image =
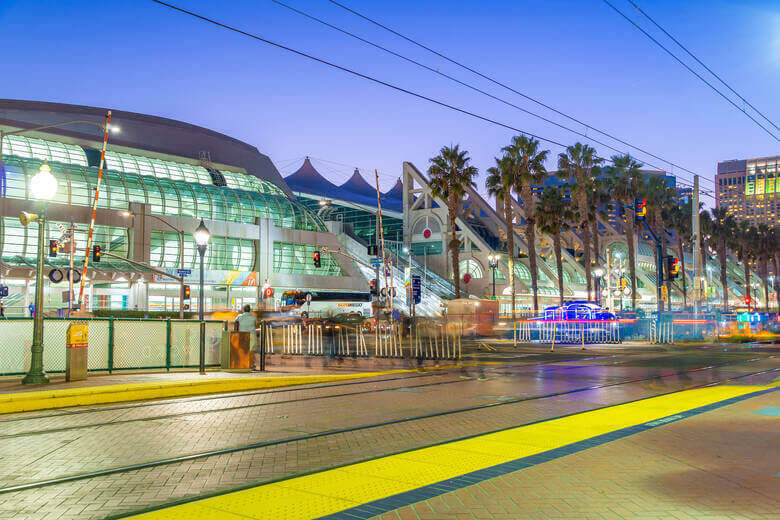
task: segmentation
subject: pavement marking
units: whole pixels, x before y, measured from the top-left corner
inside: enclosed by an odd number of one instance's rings
[[[176,397],[218,393],[228,393],[259,389],[301,385],[368,378],[396,374],[488,365],[503,364],[498,362],[475,362],[460,364],[369,372],[336,374],[269,377],[250,377],[203,380],[194,379],[94,386],[54,390],[0,394],[0,414],[57,408]]]
[[[133,516],[145,520],[198,518],[223,519],[250,518],[254,519],[283,518],[287,520],[309,519],[350,520],[375,516],[499,476],[564,456],[778,389],[766,386],[722,385],[678,392],[576,414],[466,439],[396,454],[299,477],[284,480]]]
[[[780,406],[769,406],[755,412],[755,414],[762,415],[772,416],[776,416],[780,417]]]

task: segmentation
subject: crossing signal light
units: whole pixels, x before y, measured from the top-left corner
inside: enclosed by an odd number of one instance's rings
[[[314,267],[316,268],[320,268],[321,266],[321,256],[320,251],[316,251],[313,253],[313,257]]]
[[[191,292],[190,285],[184,285],[183,289],[183,296],[184,300],[190,300],[191,298]]]
[[[370,294],[373,295],[378,295],[378,279],[374,279],[370,280],[369,284],[370,288]]]
[[[50,240],[49,243],[49,257],[56,257],[58,253],[58,241],[56,240]]]
[[[679,275],[680,271],[680,264],[678,259],[674,257],[670,256],[667,259],[667,264],[669,279],[672,280],[676,279]]]
[[[646,203],[646,198],[636,198],[634,207],[635,215],[635,220],[638,222],[644,221],[647,212]]]
[[[101,246],[97,245],[93,246],[92,258],[93,262],[100,262],[102,253]]]

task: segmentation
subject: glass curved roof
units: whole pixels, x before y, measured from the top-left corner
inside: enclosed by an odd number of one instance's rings
[[[3,153],[25,158],[37,159],[68,164],[74,164],[82,166],[87,166],[88,162],[85,151],[80,146],[52,141],[44,140],[18,135],[8,135],[3,138]]]
[[[152,214],[177,216],[253,224],[256,218],[267,218],[272,220],[277,227],[317,231],[325,231],[325,226],[314,214],[299,203],[284,196],[256,191],[188,182],[171,178],[162,178],[130,172],[123,173],[111,169],[104,171],[98,207],[108,209],[127,210],[130,202],[148,203]],[[53,202],[89,207],[91,203],[91,193],[97,182],[98,168],[58,163],[51,163],[52,173],[60,183]],[[29,199],[29,181],[38,171],[43,160],[6,156],[7,197],[22,199]]]

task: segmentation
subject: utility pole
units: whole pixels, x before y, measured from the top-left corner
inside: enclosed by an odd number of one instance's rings
[[[703,267],[700,260],[701,256],[701,239],[699,209],[699,176],[694,174],[694,186],[691,200],[692,206],[692,229],[693,251],[693,286],[695,313],[698,314],[701,312],[701,303],[704,299],[701,293],[702,281],[702,271]]]

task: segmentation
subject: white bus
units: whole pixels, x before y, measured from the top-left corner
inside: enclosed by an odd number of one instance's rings
[[[351,292],[306,291],[284,291],[282,295],[281,304],[281,311],[299,314],[303,317],[318,318],[326,318],[336,316],[341,314],[368,317],[372,315],[371,295],[369,293]]]

